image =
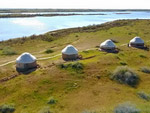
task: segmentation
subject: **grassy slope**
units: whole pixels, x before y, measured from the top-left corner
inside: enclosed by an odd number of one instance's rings
[[[7,103],[13,103],[16,108],[16,113],[37,113],[41,109],[46,106],[50,106],[50,109],[55,113],[70,113],[70,111],[73,113],[79,113],[85,110],[87,110],[110,113],[117,104],[123,102],[130,101],[135,104],[144,112],[142,113],[150,112],[150,103],[138,98],[136,94],[139,91],[145,91],[146,93],[150,93],[150,75],[143,73],[139,71],[141,67],[146,66],[150,66],[149,60],[150,52],[142,50],[131,48],[124,46],[119,46],[127,42],[132,38],[137,35],[142,37],[146,41],[148,41],[150,36],[150,20],[123,20],[121,21],[117,21],[117,23],[126,23],[118,26],[117,24],[111,26],[111,24],[105,24],[108,28],[102,28],[99,26],[94,29],[83,30],[70,33],[64,35],[56,36],[56,40],[49,42],[38,39],[29,40],[25,41],[21,44],[15,43],[9,41],[0,43],[0,47],[2,48],[8,45],[16,50],[19,54],[25,51],[31,52],[33,54],[37,57],[43,57],[55,55],[60,53],[61,49],[65,47],[68,44],[72,44],[79,49],[80,53],[83,57],[96,56],[94,58],[78,61],[84,63],[84,74],[79,74],[73,71],[58,69],[57,64],[65,63],[61,58],[61,56],[51,59],[40,61],[37,62],[43,67],[33,72],[28,75],[21,75],[9,81],[0,84],[0,104]],[[125,62],[130,67],[136,71],[141,77],[141,81],[137,88],[131,88],[128,86],[120,84],[110,80],[108,76],[116,67],[121,65],[120,62]],[[117,44],[121,50],[118,54],[107,53],[96,50],[90,50],[86,52],[82,50],[93,48],[108,38],[116,39],[119,43]],[[16,73],[15,68],[15,64],[10,64],[0,68],[0,78],[2,78]],[[4,63],[8,61],[14,60],[18,55],[8,56],[0,55],[0,64]],[[54,105],[48,105],[47,102],[49,97],[53,97],[59,101]],[[44,52],[48,47],[55,51],[54,53],[50,54],[45,54]],[[142,55],[146,56],[146,58],[139,57]],[[97,76],[101,76],[101,78],[97,80]],[[54,62],[56,65],[50,66]],[[150,41],[145,44],[149,45]]]

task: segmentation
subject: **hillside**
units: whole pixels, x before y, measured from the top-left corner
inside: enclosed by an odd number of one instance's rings
[[[97,113],[113,113],[114,108],[120,103],[129,102],[133,103],[143,113],[150,113],[150,102],[144,99],[138,97],[138,92],[143,92],[150,95],[150,74],[141,72],[141,68],[146,67],[144,66],[150,67],[150,52],[145,50],[135,48],[131,48],[127,47],[127,43],[135,36],[140,36],[145,42],[148,48],[150,44],[150,20],[142,20],[119,20],[98,25],[90,26],[79,28],[74,28],[55,31],[44,34],[43,35],[26,37],[0,42],[0,65],[6,63],[10,61],[14,61],[21,53],[25,52],[29,52],[37,57],[40,68],[33,72],[26,75],[22,74],[18,74],[15,69],[15,63],[11,63],[7,65],[0,67],[0,80],[4,78],[10,77],[12,75],[19,75],[14,78],[4,82],[0,82],[0,105],[7,104],[12,104],[15,108],[15,113],[45,113],[40,110],[49,108],[54,113],[81,113],[85,111],[94,111]],[[122,66],[125,65],[132,69],[139,75],[140,79],[140,83],[135,87],[131,87],[127,85],[121,84],[112,80],[111,81],[109,77],[118,66]],[[82,54],[83,60],[76,61],[83,65],[83,69],[79,70],[68,68],[60,68],[60,65],[65,65],[77,62],[67,62],[63,61],[60,54],[62,49],[68,44],[72,44],[80,51],[79,54]],[[100,43],[107,39],[113,39],[118,43],[114,43],[119,47],[119,53],[116,54],[112,53],[108,53],[99,51],[98,48]],[[14,51],[15,55],[4,54],[4,52],[9,50]],[[56,57],[43,60],[39,58],[45,58],[49,57],[57,55]],[[44,52],[49,49],[54,52],[48,54]],[[49,100],[54,100],[51,102],[49,104]]]

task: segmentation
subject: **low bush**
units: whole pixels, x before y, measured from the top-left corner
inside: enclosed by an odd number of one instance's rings
[[[123,65],[127,65],[127,63],[121,61],[120,64]]]
[[[63,69],[66,69],[76,71],[78,73],[82,73],[83,68],[84,68],[83,64],[79,62],[75,62],[75,63],[64,64],[60,64],[59,67]]]
[[[45,107],[41,109],[38,113],[53,113],[51,112],[49,107]]]
[[[138,55],[142,58],[148,58],[146,56],[141,54],[142,55]]]
[[[115,106],[114,113],[140,113],[140,110],[136,108],[133,104],[129,103],[122,103],[124,104],[119,104],[116,108]]]
[[[9,47],[5,47],[4,49],[3,47],[2,54],[5,55],[16,55],[18,53],[16,51]]]
[[[150,95],[149,95],[144,92],[138,92],[137,94],[140,98],[145,100],[148,101],[150,100]]]
[[[98,113],[94,111],[95,112],[86,110],[81,113]]]
[[[141,68],[142,73],[143,72],[146,73],[150,73],[150,67],[145,67],[147,66]]]
[[[80,37],[77,35],[75,35],[75,37]]]
[[[132,35],[132,33],[128,33],[128,35]]]
[[[56,104],[57,102],[57,101],[54,97],[50,97],[48,100],[47,104]]]
[[[0,113],[13,113],[15,110],[14,106],[6,104],[2,105],[0,107]]]
[[[44,52],[48,54],[50,53],[53,53],[54,51],[50,49],[48,49]]]
[[[81,86],[77,83],[71,82],[67,82],[65,85],[65,90],[67,91],[71,91],[80,87]]]
[[[132,70],[126,66],[119,66],[121,67],[117,67],[116,69],[111,76],[110,76],[112,80],[115,80],[119,82],[120,83],[126,84],[133,87],[137,85],[138,84],[140,79],[138,75]]]
[[[49,35],[51,34],[45,34],[43,35],[39,35],[38,37],[42,39],[44,41],[50,42],[54,40],[55,40],[53,36],[50,36],[53,34]]]

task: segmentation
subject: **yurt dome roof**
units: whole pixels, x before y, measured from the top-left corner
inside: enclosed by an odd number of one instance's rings
[[[32,55],[29,53],[26,52],[22,54],[16,59],[17,64],[18,63],[32,63],[36,61],[36,57]]]
[[[130,39],[130,43],[141,44],[145,42],[139,37],[134,37],[131,41]]]
[[[115,48],[116,47],[114,43],[113,44],[112,40],[109,39],[105,41],[100,44],[100,48]]]
[[[63,54],[71,55],[74,54],[78,54],[78,50],[72,45],[69,45],[65,47],[62,51]]]

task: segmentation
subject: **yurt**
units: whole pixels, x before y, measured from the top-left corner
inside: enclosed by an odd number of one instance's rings
[[[115,44],[112,42],[113,41],[109,39],[105,41],[100,44],[100,50],[101,50],[104,51],[102,50],[109,51],[114,51],[116,48]]]
[[[73,45],[69,45],[65,47],[62,51],[62,58],[67,61],[68,60],[76,60],[78,57],[78,51]]]
[[[16,59],[16,67],[17,71],[28,71],[26,70],[31,69],[37,67],[36,59],[37,58],[29,53],[26,52],[22,54]]]
[[[131,41],[130,39],[129,46],[132,47],[144,47],[144,41],[139,37],[134,37]]]

